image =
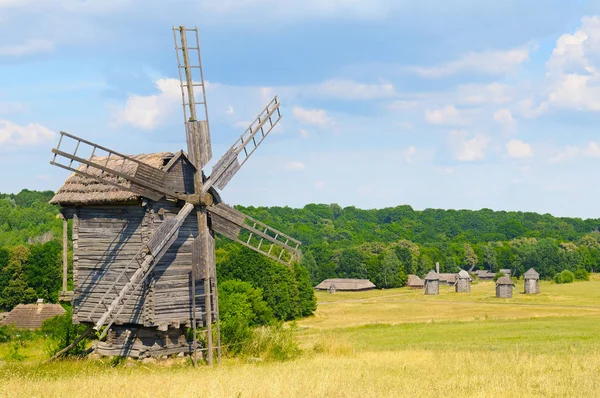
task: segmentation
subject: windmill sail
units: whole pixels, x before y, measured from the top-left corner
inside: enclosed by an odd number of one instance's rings
[[[160,169],[153,167],[134,158],[109,149],[67,133],[61,131],[58,146],[52,149],[54,156],[51,164],[99,181],[136,193],[154,200],[158,200],[164,196],[177,198],[180,196],[166,187],[165,182],[168,173]],[[60,147],[71,144],[75,150],[67,152]],[[84,153],[89,153],[88,157],[82,157]]]
[[[285,265],[289,265],[294,261],[300,259],[300,254],[299,247],[302,243],[297,240],[228,206],[222,203],[206,208],[211,216],[212,228],[226,237],[279,262]]]
[[[210,177],[204,185],[203,192],[207,192],[209,188],[213,185],[222,190],[241,167],[249,158],[277,124],[281,118],[280,108],[280,104],[276,96],[261,112],[236,142],[214,166]]]
[[[186,131],[186,139],[189,157],[192,163],[199,171],[211,160],[212,154],[205,87],[197,28],[192,29],[181,26],[173,28],[175,47],[177,56],[184,120]],[[202,109],[198,114],[197,106]],[[192,39],[192,46],[187,42]]]

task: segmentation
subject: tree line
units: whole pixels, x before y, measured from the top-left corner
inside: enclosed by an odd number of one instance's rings
[[[404,286],[408,274],[426,275],[439,261],[442,272],[456,272],[460,269],[488,269],[495,272],[503,268],[511,268],[517,277],[533,266],[547,280],[563,271],[596,270],[600,267],[600,219],[560,218],[545,214],[483,210],[449,210],[429,209],[417,211],[406,205],[383,209],[363,210],[352,206],[343,208],[336,204],[308,204],[302,208],[276,207],[236,207],[249,215],[291,235],[303,242],[301,263],[290,269],[224,238],[217,238],[217,270],[220,284],[229,281],[247,282],[255,291],[248,291],[233,282],[223,290],[243,295],[248,303],[253,303],[259,292],[273,319],[287,320],[310,314],[315,306],[312,286],[327,278],[368,278],[380,288]],[[54,193],[24,190],[18,194],[0,194],[0,310],[8,310],[18,302],[30,302],[39,297],[56,302],[61,277],[60,242],[62,223],[58,216],[58,207],[47,204]]]

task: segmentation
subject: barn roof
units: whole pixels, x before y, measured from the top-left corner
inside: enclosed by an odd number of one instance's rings
[[[12,311],[8,313],[0,323],[3,325],[11,325],[11,324],[20,329],[36,329],[41,327],[42,323],[46,320],[65,313],[65,309],[60,304],[18,304]]]
[[[426,275],[425,280],[439,280],[440,278],[439,273],[438,275],[435,271],[431,271]]]
[[[539,273],[532,268],[530,268],[526,273],[525,271],[524,278],[527,279],[539,279]]]
[[[410,274],[408,275],[407,284],[405,284],[409,287],[423,287],[424,285],[424,281],[416,275],[412,274]]]
[[[446,283],[450,284],[454,284],[456,281],[456,274],[452,273],[439,273],[438,276],[439,276],[439,280],[443,281]]]
[[[513,281],[508,276],[504,276],[500,278],[496,281],[497,286],[498,285],[514,285]]]
[[[76,173],[72,173],[50,201],[51,204],[66,205],[80,205],[103,204],[129,202],[137,200],[140,196],[127,189],[122,189],[110,184],[101,182],[95,179],[84,176]],[[154,167],[164,169],[171,160],[181,153],[175,154],[168,152],[159,152],[161,153],[143,154],[129,156],[135,159]],[[107,167],[112,168],[122,168],[127,173],[132,173],[136,170],[137,166],[136,162],[127,161],[123,162],[116,158],[108,161]],[[92,175],[100,175],[101,172],[97,169],[89,168],[86,172]],[[93,160],[99,163],[106,162],[106,157],[94,157]],[[126,186],[130,185],[128,181],[122,182],[122,179],[119,183]],[[105,176],[107,179],[116,181],[117,179],[113,177]],[[86,166],[82,164],[78,170],[84,170]]]
[[[511,274],[511,270],[509,269],[501,269],[500,268],[499,273],[502,273],[506,275],[510,275]]]
[[[323,290],[327,290],[333,285],[336,290],[345,291],[343,290],[351,291],[355,291],[373,289],[376,287],[372,282],[367,279],[326,279],[317,285],[314,289]]]

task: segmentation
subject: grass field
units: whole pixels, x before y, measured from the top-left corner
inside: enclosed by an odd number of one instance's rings
[[[319,306],[315,316],[298,322],[298,334],[303,350],[301,358],[286,362],[247,363],[234,359],[224,360],[221,366],[192,368],[185,363],[168,361],[156,364],[128,363],[115,368],[100,360],[68,361],[47,365],[39,364],[44,355],[39,343],[22,350],[30,358],[20,363],[5,361],[0,365],[0,396],[80,396],[103,397],[111,396],[178,397],[196,396],[227,397],[393,397],[401,396],[542,397],[600,396],[600,278],[596,276],[591,281],[562,285],[542,283],[542,294],[535,296],[521,295],[522,286],[517,286],[513,299],[495,299],[493,282],[473,284],[471,294],[456,294],[448,287],[442,287],[440,296],[424,296],[422,292],[403,289],[354,293],[318,293]],[[0,345],[0,359],[7,355],[9,347]]]

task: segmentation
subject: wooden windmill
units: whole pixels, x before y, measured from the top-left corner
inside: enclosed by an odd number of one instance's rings
[[[298,259],[300,242],[226,205],[215,188],[222,190],[278,123],[281,117],[277,96],[265,107],[242,135],[214,166],[208,178],[202,171],[212,157],[206,98],[197,28],[191,29],[173,27],[179,72],[188,153],[163,153],[127,156],[62,131],[51,164],[73,172],[51,202],[60,205],[62,216],[73,219],[73,249],[74,267],[73,322],[89,324],[104,340],[95,346],[99,354],[139,357],[189,352],[197,353],[196,326],[206,327],[206,358],[210,365],[213,357],[212,324],[216,322],[218,335],[218,298],[216,284],[214,231],[287,266]],[[189,342],[185,336],[187,327],[194,328],[193,341]],[[220,338],[216,347],[220,354]],[[195,46],[189,46],[190,37]]]

